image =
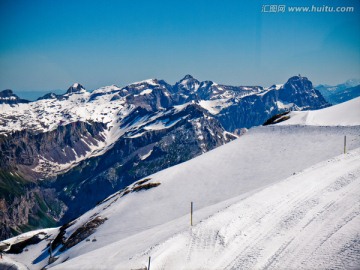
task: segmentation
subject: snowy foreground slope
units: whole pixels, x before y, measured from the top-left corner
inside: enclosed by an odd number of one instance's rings
[[[77,258],[54,269],[89,269],[91,265],[88,261],[91,257],[96,265],[93,269],[109,269],[110,265],[123,269],[145,266],[149,255],[152,259],[151,268],[156,269],[329,269],[358,269],[360,265],[360,245],[359,241],[360,227],[360,148],[349,154],[320,163],[296,175],[290,177],[259,192],[244,198],[240,197],[237,202],[193,226],[171,237],[137,253],[128,260],[120,255],[128,246],[137,245],[137,241],[149,241],[144,235],[127,239]],[[152,233],[159,233],[155,228]]]

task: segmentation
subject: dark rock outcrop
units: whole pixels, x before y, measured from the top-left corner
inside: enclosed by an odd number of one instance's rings
[[[12,90],[8,89],[1,91],[0,92],[0,104],[6,104],[13,105],[23,103],[29,103],[30,101],[23,99],[19,98],[16,94],[14,94]]]
[[[40,233],[37,234],[28,239],[19,242],[12,245],[7,253],[12,254],[18,254],[22,253],[24,249],[30,245],[33,245],[38,243],[42,241],[45,234],[40,232]]]

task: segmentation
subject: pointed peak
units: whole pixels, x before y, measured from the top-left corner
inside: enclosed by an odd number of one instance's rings
[[[79,83],[75,83],[70,87],[69,87],[66,93],[67,94],[73,93],[77,92],[86,91],[84,87],[80,84]]]
[[[313,89],[314,88],[311,81],[306,77],[300,75],[298,76],[294,76],[288,79],[288,81],[284,84],[283,88],[288,89],[308,90]]]
[[[294,76],[288,79],[288,82],[303,81],[309,81],[307,77],[304,77],[299,74],[300,75]]]
[[[188,74],[186,75],[185,75],[183,79],[179,80],[181,81],[185,80],[194,79],[194,77],[192,75]]]
[[[198,80],[191,75],[189,74],[185,75],[178,83],[183,84],[185,84],[189,82],[193,82],[200,83]]]
[[[186,75],[186,76],[181,79],[178,83],[179,84],[185,85],[191,83],[189,84],[197,83],[199,84],[200,82],[191,75],[189,74]]]

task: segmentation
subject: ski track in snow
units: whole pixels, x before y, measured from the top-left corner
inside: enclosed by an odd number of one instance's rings
[[[151,269],[329,269],[358,269],[360,265],[360,152],[358,148],[354,153],[348,155],[344,158],[335,158],[317,165],[280,183],[267,188],[260,192],[218,213],[186,231],[155,247],[147,256],[151,255],[152,259]],[[342,170],[343,166],[347,167],[347,171]]]

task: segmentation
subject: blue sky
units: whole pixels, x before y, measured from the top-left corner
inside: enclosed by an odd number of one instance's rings
[[[360,78],[360,1],[356,0],[324,0],[302,1],[292,0],[242,1],[219,0],[145,1],[136,0],[120,1],[37,1],[0,0],[0,89],[27,90],[42,90],[65,89],[74,82],[80,82],[88,89],[94,89],[101,86],[115,84],[122,86],[132,82],[150,78],[158,78],[173,83],[188,73],[201,80],[212,80],[220,83],[238,85],[259,85],[268,86],[274,83],[283,83],[291,76],[299,73],[307,77],[315,83],[337,84],[351,78]],[[262,5],[279,4],[290,6],[353,6],[356,10],[352,13],[261,13]]]

